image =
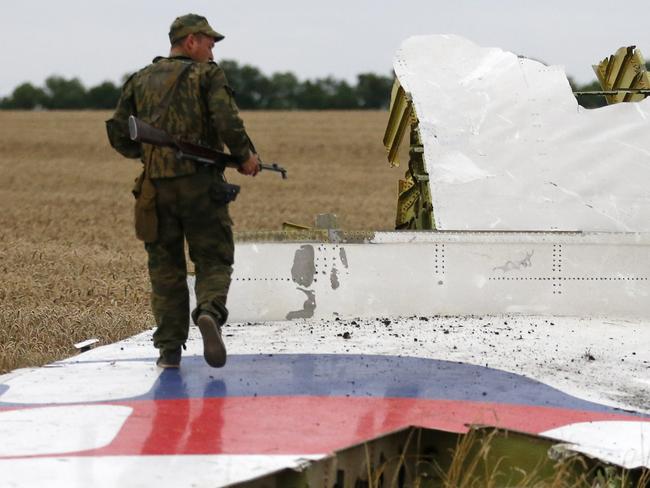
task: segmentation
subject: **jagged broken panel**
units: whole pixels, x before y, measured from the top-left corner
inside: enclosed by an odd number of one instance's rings
[[[618,104],[588,111],[578,105],[562,68],[543,64],[496,48],[483,48],[457,35],[414,36],[404,41],[395,58],[394,67],[401,84],[412,97],[423,142],[437,229],[509,230],[650,231],[650,101]]]

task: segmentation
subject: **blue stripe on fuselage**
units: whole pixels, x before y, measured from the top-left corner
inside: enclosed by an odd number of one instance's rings
[[[181,370],[165,370],[150,392],[140,399],[166,399],[212,397],[290,396],[385,397],[489,402],[563,408],[601,412],[621,412],[621,410],[576,398],[538,381],[520,375],[486,367],[455,362],[422,358],[373,355],[305,354],[275,354],[271,355],[230,355],[226,367],[215,370],[206,366],[202,357],[183,357]]]

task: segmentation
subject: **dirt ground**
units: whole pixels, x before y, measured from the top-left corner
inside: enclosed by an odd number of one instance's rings
[[[122,158],[107,145],[103,121],[111,115],[106,112],[0,112],[0,271],[0,373],[21,367],[39,365],[74,354],[73,343],[93,337],[104,343],[117,341],[154,325],[149,308],[145,250],[133,235],[131,183],[140,170],[139,162]],[[231,170],[229,181],[242,185],[242,192],[230,209],[237,230],[279,230],[284,220],[311,226],[317,213],[337,213],[341,228],[351,230],[388,230],[394,225],[397,181],[403,170],[389,168],[382,142],[387,112],[352,112],[251,112],[242,114],[255,145],[266,162],[278,162],[288,169],[289,179],[284,181],[273,172],[248,179]]]

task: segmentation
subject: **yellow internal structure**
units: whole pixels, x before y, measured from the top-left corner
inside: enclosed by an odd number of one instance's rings
[[[424,151],[419,132],[419,122],[410,96],[396,79],[392,89],[389,121],[385,132],[383,141],[388,154],[388,161],[393,168],[399,166],[399,154],[402,143],[408,132],[409,136],[408,168],[403,179],[398,180],[398,196],[395,229],[431,230],[436,228],[433,216],[433,208],[429,184],[429,178],[424,161]]]

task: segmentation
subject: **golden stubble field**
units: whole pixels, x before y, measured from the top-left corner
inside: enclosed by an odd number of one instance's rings
[[[149,310],[146,253],[132,230],[132,182],[140,170],[140,162],[122,158],[107,145],[103,121],[111,115],[107,112],[0,112],[0,339],[0,373],[20,367],[39,365],[74,354],[73,343],[96,336],[103,344],[117,341],[153,326],[153,318]],[[279,230],[284,220],[311,226],[316,213],[337,213],[342,229],[391,230],[394,222],[397,180],[404,170],[388,168],[382,141],[387,112],[243,112],[248,130],[264,161],[281,163],[289,169],[289,179],[284,181],[273,172],[248,179],[230,170],[230,181],[242,185],[242,193],[230,208],[236,230]]]

